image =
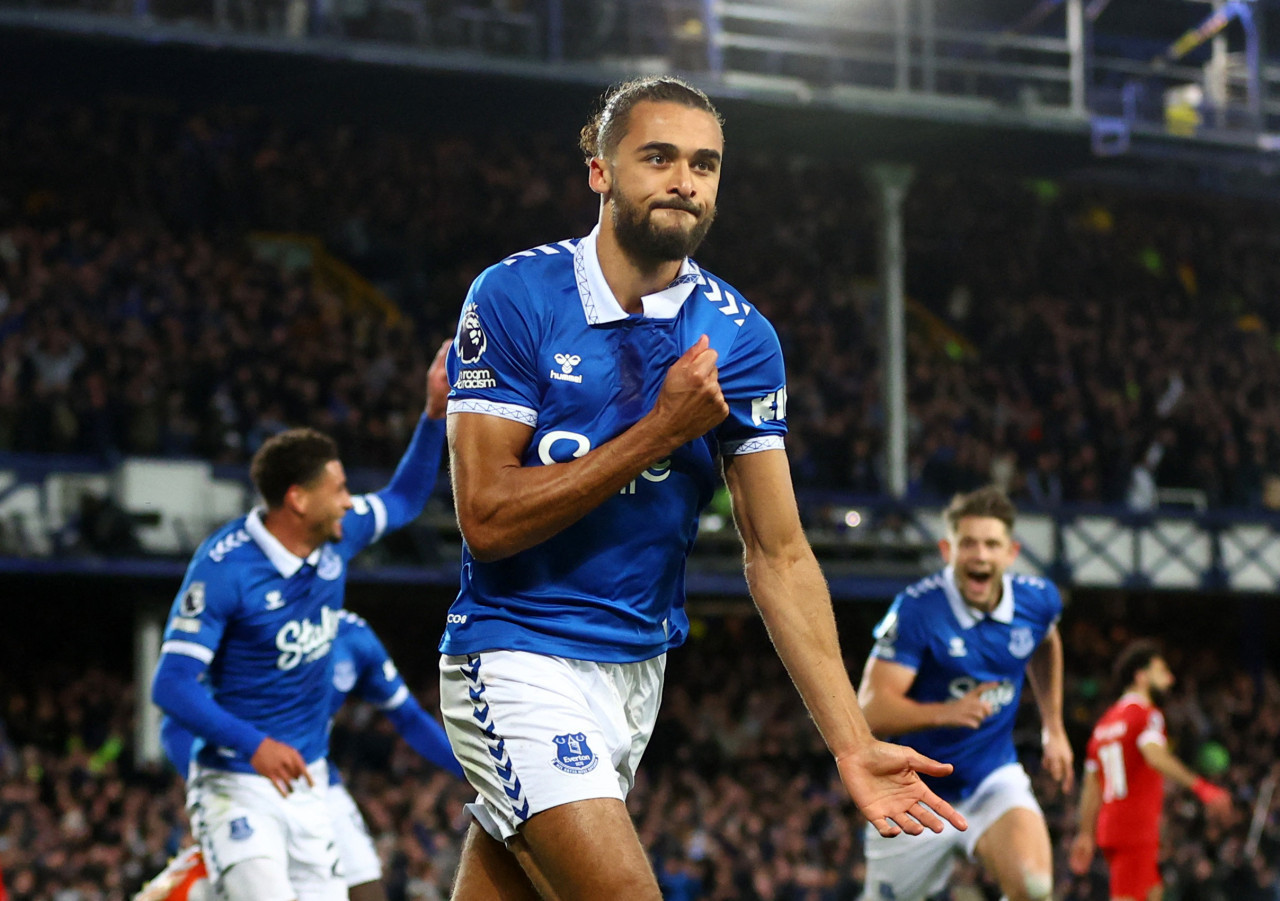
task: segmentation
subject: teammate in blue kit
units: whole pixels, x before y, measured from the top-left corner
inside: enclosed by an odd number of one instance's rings
[[[601,198],[599,225],[588,236],[519,252],[481,273],[468,293],[450,361],[449,436],[456,508],[465,541],[461,585],[441,643],[442,710],[454,751],[479,795],[454,888],[454,901],[535,898],[658,901],[660,890],[623,804],[658,713],[666,651],[685,639],[684,575],[700,512],[725,474],[744,546],[747,579],[773,640],[834,755],[846,787],[866,815],[886,835],[965,824],[917,775],[950,773],[950,767],[871,737],[842,663],[827,588],[800,526],[784,450],[786,386],[780,346],[772,327],[744,297],[689,259],[713,220],[724,145],[719,115],[706,95],[673,78],[649,78],[614,88],[581,136],[592,188]]]
[[[172,719],[195,735],[188,781],[188,811],[212,881],[224,897],[237,901],[336,901],[347,897],[326,798],[329,778],[326,763],[334,660],[332,649],[340,628],[348,560],[365,546],[419,516],[434,484],[443,442],[440,418],[447,386],[441,349],[428,374],[428,406],[388,487],[377,493],[352,498],[333,441],[311,429],[295,429],[270,438],[255,455],[250,472],[265,505],[219,529],[196,550],[172,609],[153,682],[153,701]]]
[[[418,704],[375,632],[362,617],[343,609],[331,653],[334,661],[329,709],[335,715],[351,694],[382,710],[408,744],[429,762],[462,779],[462,771],[451,751],[443,728]],[[373,841],[337,767],[328,761],[329,783],[326,801],[334,826],[338,857],[341,862],[350,901],[380,901],[386,897],[381,881],[381,866]],[[194,736],[174,720],[166,716],[161,727],[161,740],[166,756],[180,773],[187,773]],[[182,901],[165,892],[164,872],[151,883],[155,890],[139,896],[135,901]],[[190,864],[180,855],[171,866],[177,876]]]
[[[1008,901],[1039,901],[1052,897],[1052,854],[1048,831],[1028,778],[1016,756],[1012,735],[1024,680],[1028,676],[1041,718],[1044,767],[1069,792],[1072,776],[1072,753],[1062,718],[1063,649],[1056,625],[1063,606],[1056,586],[1040,578],[1006,573],[1021,549],[1012,536],[1015,508],[1000,490],[990,487],[956,497],[945,512],[947,536],[939,545],[947,568],[900,593],[875,631],[876,643],[864,671],[860,692],[864,713],[875,734],[904,736],[919,750],[954,763],[954,773],[931,783],[970,823],[965,834],[949,828],[906,844],[887,842],[868,829],[865,900],[919,901],[943,889],[959,852],[977,859],[998,882]]]

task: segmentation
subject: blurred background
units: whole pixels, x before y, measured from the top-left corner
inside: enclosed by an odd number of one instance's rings
[[[598,214],[575,140],[605,86],[640,73],[676,72],[709,92],[727,117],[719,219],[697,257],[772,319],[788,357],[788,449],[806,528],[830,581],[854,680],[892,595],[938,566],[939,512],[953,493],[996,482],[1020,504],[1021,569],[1055,579],[1066,595],[1067,716],[1079,759],[1092,722],[1113,698],[1110,661],[1131,636],[1160,637],[1179,682],[1167,714],[1173,750],[1234,793],[1234,820],[1210,825],[1187,794],[1169,794],[1163,865],[1170,899],[1280,900],[1277,780],[1280,532],[1280,48],[1280,4],[1269,0],[473,0],[0,0],[0,603],[0,869],[14,901],[126,899],[176,851],[186,831],[180,779],[160,760],[147,686],[165,616],[190,554],[209,531],[254,503],[245,464],[265,438],[294,424],[334,434],[358,490],[383,485],[422,409],[426,363],[453,328],[469,283],[484,267],[522,249],[587,233]],[[665,708],[630,805],[669,898],[844,901],[861,891],[861,824],[747,600],[736,537],[723,496],[707,510],[688,579],[694,634],[672,657]],[[416,758],[372,710],[352,704],[335,723],[334,750],[378,840],[392,899],[447,898],[469,793]],[[358,558],[347,605],[372,621],[424,704],[435,706],[435,648],[456,583],[460,541],[444,475],[423,517]],[[1045,780],[1039,793],[1064,854],[1076,809]],[[1058,898],[1105,899],[1105,871],[1072,878],[1057,861]],[[997,897],[976,872],[961,869],[950,901]],[[1036,771],[1039,727],[1028,710],[1019,745]]]

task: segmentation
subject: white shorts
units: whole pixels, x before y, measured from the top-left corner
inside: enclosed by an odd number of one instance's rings
[[[467,808],[487,834],[505,842],[534,814],[567,803],[597,798],[625,799],[634,782],[636,769],[651,736],[662,696],[665,654],[642,662],[621,664],[597,663],[516,651],[486,651],[475,655],[441,657],[441,710],[451,746],[479,798]]]
[[[921,901],[945,888],[956,858],[960,853],[972,858],[978,841],[987,830],[1008,811],[1017,808],[1026,808],[1043,815],[1031,789],[1030,780],[1020,763],[1010,763],[997,769],[987,776],[967,799],[953,805],[968,821],[968,829],[962,832],[945,822],[941,834],[927,830],[919,836],[899,835],[892,838],[884,838],[870,824],[866,827],[865,850],[867,865],[863,900],[870,901],[891,898],[895,901]]]
[[[326,800],[334,828],[337,849],[347,886],[356,886],[379,881],[381,877],[381,864],[372,838],[362,815],[345,785],[339,783],[329,785]]]
[[[264,875],[251,901],[346,901],[346,887],[336,849],[332,822],[326,802],[328,779],[326,761],[320,760],[307,767],[315,786],[308,786],[304,779],[295,780],[291,794],[284,799],[266,777],[194,766],[187,788],[187,808],[194,834],[200,842],[211,882],[222,891],[227,887],[221,884],[226,872],[237,864],[252,860]]]

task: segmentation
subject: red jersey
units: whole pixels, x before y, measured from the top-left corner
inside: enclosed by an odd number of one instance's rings
[[[1163,776],[1147,763],[1140,750],[1141,745],[1153,743],[1166,744],[1165,723],[1162,713],[1138,694],[1125,694],[1107,711],[1095,726],[1087,747],[1086,771],[1098,773],[1102,800],[1096,830],[1096,843],[1100,848],[1158,843],[1160,815],[1163,803]]]

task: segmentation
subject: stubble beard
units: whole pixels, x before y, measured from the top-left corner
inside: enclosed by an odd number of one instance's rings
[[[715,218],[715,209],[701,209],[695,214],[699,217],[688,230],[675,226],[661,228],[653,222],[654,209],[646,210],[630,202],[621,191],[615,191],[612,197],[612,223],[619,246],[641,269],[652,269],[662,264],[681,260],[693,254],[703,241]],[[674,208],[682,208],[692,212],[695,205],[690,202],[687,206],[673,200]]]

